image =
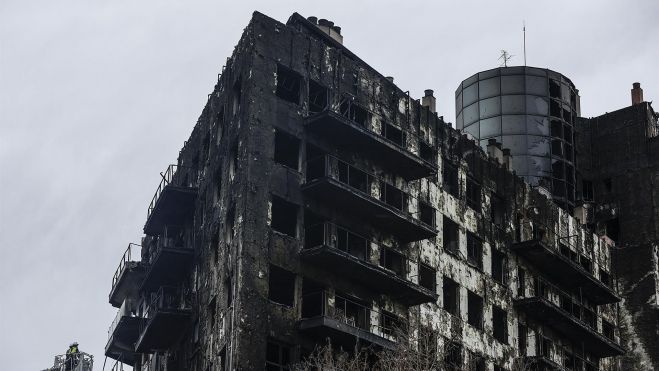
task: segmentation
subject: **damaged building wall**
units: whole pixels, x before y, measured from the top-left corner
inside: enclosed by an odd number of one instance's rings
[[[493,158],[488,158],[478,145],[449,126],[431,108],[410,96],[323,31],[334,26],[294,14],[286,25],[256,12],[227,63],[191,135],[179,155],[177,171],[157,191],[145,228],[141,264],[146,272],[136,299],[141,301],[134,351],[109,352],[111,357],[135,357],[135,369],[198,370],[279,368],[302,358],[328,338],[349,349],[355,341],[378,348],[393,348],[399,340],[396,329],[408,323],[431,327],[439,336],[435,346],[439,354],[452,345],[451,358],[460,366],[476,362],[484,370],[514,370],[516,362],[552,364],[589,369],[615,369],[615,355],[622,353],[617,332],[617,296],[611,273],[610,241],[597,237]],[[191,215],[181,213],[182,200],[194,192]],[[167,198],[174,200],[171,213],[166,212]],[[164,294],[163,287],[175,287],[174,294]],[[109,350],[119,338],[118,333],[109,340]]]
[[[618,276],[622,297],[620,326],[624,345],[631,351],[622,359],[624,369],[653,370],[659,368],[659,310],[656,293],[659,286],[656,252],[659,235],[659,128],[656,114],[649,102],[639,102],[630,106],[598,117],[579,119],[577,127],[581,185],[581,197],[585,205],[584,222],[600,234],[606,234],[616,241],[617,245],[613,255],[615,272]]]

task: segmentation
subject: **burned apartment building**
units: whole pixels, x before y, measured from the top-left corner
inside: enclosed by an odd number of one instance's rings
[[[485,150],[438,117],[431,89],[417,101],[342,45],[341,29],[329,21],[293,14],[285,25],[256,11],[222,72],[176,162],[165,171],[148,210],[141,246],[129,244],[113,279],[109,303],[120,309],[109,330],[106,355],[137,370],[286,370],[327,340],[350,351],[357,344],[377,351],[395,348],[407,340],[398,329],[429,329],[432,347],[423,350],[442,358],[445,370],[518,370],[530,366],[540,370],[614,370],[624,351],[618,335],[618,294],[611,271],[611,240],[594,234],[552,200],[510,171],[511,156],[494,142]]]

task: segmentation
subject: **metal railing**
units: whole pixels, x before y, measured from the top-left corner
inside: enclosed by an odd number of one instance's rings
[[[339,294],[329,295],[326,290],[316,290],[302,295],[302,319],[311,318],[321,316],[327,317],[356,328],[364,330],[392,341],[396,341],[404,333],[407,328],[407,319],[388,313],[376,310],[364,304],[348,298]],[[334,303],[334,305],[330,305],[330,299]]]
[[[599,367],[597,363],[588,360],[574,351],[565,346],[558,345],[552,340],[547,338],[541,334],[535,334],[536,354],[532,356],[528,355],[525,357],[541,357],[564,367],[568,367],[572,370],[598,371]],[[545,349],[543,344],[547,344],[543,339],[549,339],[550,349]]]
[[[412,275],[415,266],[418,273],[419,262],[410,258],[403,254],[392,249],[392,248],[351,231],[348,229],[330,222],[325,222],[305,227],[305,241],[304,248],[309,249],[321,246],[325,246],[345,252],[358,259],[370,265],[383,268],[395,275],[408,281],[414,283],[412,280],[419,275]],[[379,247],[380,255],[378,258],[378,263],[375,263],[372,254],[371,244],[375,244]],[[394,261],[390,261],[387,252],[395,255],[394,259],[401,259],[398,263]]]
[[[149,264],[152,264],[154,260],[164,248],[170,249],[189,250],[194,250],[194,237],[192,232],[189,228],[177,226],[166,226],[163,234],[151,238],[147,246]]]
[[[572,294],[565,291],[559,288],[555,285],[542,278],[535,277],[532,287],[533,290],[531,295],[525,295],[525,297],[537,298],[541,298],[549,302],[565,315],[570,317],[593,331],[614,341],[618,338],[616,328],[613,329],[613,336],[607,336],[598,329],[598,321],[610,322],[598,313],[596,307],[592,310],[587,307],[583,301],[583,298],[577,298]]]
[[[340,101],[338,107],[338,111],[333,111],[336,113],[355,123],[364,129],[380,137],[390,143],[413,155],[420,157],[420,148],[420,143],[424,143],[432,148],[433,146],[421,136],[402,127],[397,127],[388,123],[382,116],[372,111],[368,110],[361,105],[355,103],[353,98],[349,96],[343,96]],[[394,140],[387,134],[387,125],[390,125],[401,132],[401,137],[399,141]],[[357,121],[355,115],[357,109],[362,110],[366,117],[364,123]],[[380,124],[380,129],[378,132],[372,123],[372,117],[377,117]],[[415,155],[414,149],[419,153]],[[331,110],[328,105],[327,110]],[[427,162],[428,160],[421,158]]]
[[[140,332],[142,332],[154,318],[155,314],[161,311],[185,311],[193,309],[188,296],[181,287],[165,286],[161,286],[157,292],[151,294],[150,300],[145,300],[145,304],[142,315],[146,320],[142,322]]]
[[[128,298],[124,300],[108,330],[108,338],[112,337],[113,334],[117,326],[123,317],[137,317],[137,308],[133,300]]]
[[[324,178],[330,178],[338,181],[348,186],[355,191],[367,196],[383,202],[398,211],[410,216],[424,224],[434,228],[435,226],[435,213],[433,212],[430,219],[423,220],[418,216],[420,213],[420,200],[377,176],[365,170],[359,168],[331,155],[327,154],[311,159],[307,163],[307,172],[306,176],[308,181]],[[425,205],[435,211],[435,209],[429,204]],[[412,207],[414,204],[416,208]]]
[[[161,180],[155,193],[150,203],[147,214],[147,219],[149,218],[155,208],[156,204],[166,187],[170,185],[180,187],[195,188],[198,184],[198,171],[192,168],[172,164],[169,165],[164,173],[160,173],[161,177]]]
[[[55,356],[54,364],[52,368],[48,369],[48,371],[93,371],[93,356],[84,352],[77,352],[79,353],[64,354]]]
[[[602,283],[611,289],[615,289],[615,279],[612,273],[609,269],[602,269],[602,266],[593,259],[590,259],[591,270],[584,268],[585,262],[580,261],[584,258],[579,252],[578,246],[583,244],[579,235],[561,236],[551,228],[545,224],[526,219],[520,226],[521,230],[518,237],[519,242],[523,242],[535,240],[543,242],[545,246],[552,250],[559,256],[561,256],[570,262],[574,268]],[[606,282],[600,278],[595,276],[595,270],[607,272],[610,282]],[[568,254],[571,252],[578,258],[577,262],[573,257]],[[576,243],[570,240],[574,238],[580,238]],[[524,233],[526,227],[526,233]]]
[[[112,288],[114,288],[118,282],[119,279],[126,268],[130,262],[139,262],[136,260],[132,260],[132,257],[137,255],[132,251],[142,247],[140,245],[133,243],[129,243],[129,244],[120,261],[119,265],[116,270],[113,276],[112,283]],[[139,255],[139,250],[138,253]]]

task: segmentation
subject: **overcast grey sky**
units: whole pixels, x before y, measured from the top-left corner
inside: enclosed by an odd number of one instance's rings
[[[342,28],[346,46],[415,97],[421,97],[425,88],[435,89],[439,113],[454,122],[454,92],[459,82],[476,72],[497,66],[501,48],[515,55],[512,64],[522,64],[522,21],[526,20],[528,65],[554,69],[570,77],[581,93],[582,115],[594,116],[630,105],[631,82],[640,81],[647,100],[659,99],[659,2],[655,0],[631,1],[356,1],[262,1],[52,1],[2,0],[0,8],[0,370],[39,370],[51,365],[53,355],[64,352],[71,341],[80,341],[82,350],[95,355],[97,371],[102,368],[108,327],[117,311],[107,303],[112,275],[128,242],[139,242],[148,206],[159,181],[159,172],[176,159],[178,151],[189,135],[223,65],[255,9],[283,22],[294,12],[331,19]]]

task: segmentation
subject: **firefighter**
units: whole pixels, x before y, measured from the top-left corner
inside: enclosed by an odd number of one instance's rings
[[[75,342],[70,345],[68,351],[67,349],[66,356],[65,365],[66,371],[70,371],[74,370],[78,363],[78,357],[79,353],[78,344],[79,343]]]

